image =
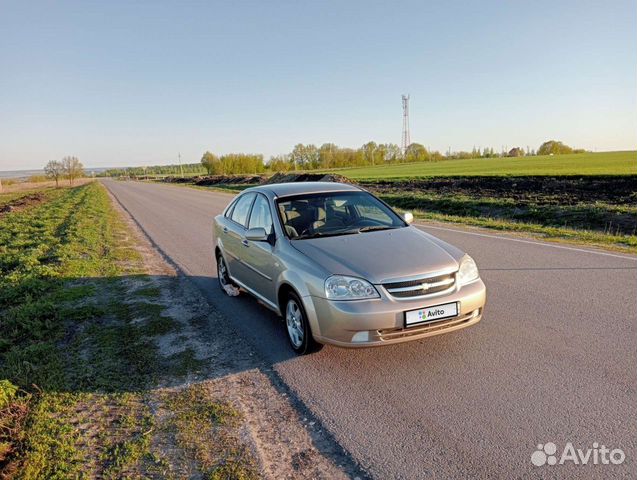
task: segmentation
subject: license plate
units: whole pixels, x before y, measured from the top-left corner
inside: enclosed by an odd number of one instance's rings
[[[458,315],[458,302],[454,302],[452,303],[444,304],[405,312],[405,324],[407,327],[423,323],[432,322],[456,316]]]

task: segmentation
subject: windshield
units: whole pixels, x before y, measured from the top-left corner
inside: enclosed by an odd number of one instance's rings
[[[327,236],[355,234],[372,231],[406,227],[405,222],[392,210],[368,192],[330,192],[288,197],[278,200],[278,209],[283,227],[289,238],[296,239],[313,238]]]

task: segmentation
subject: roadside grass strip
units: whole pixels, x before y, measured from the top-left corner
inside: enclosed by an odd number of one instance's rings
[[[196,384],[175,388],[203,368],[206,357],[188,341],[188,321],[202,314],[196,306],[175,312],[175,299],[182,294],[178,277],[149,275],[129,229],[112,204],[103,186],[95,182],[80,187],[41,191],[44,200],[0,217],[0,477],[29,479],[185,477],[196,472],[204,478],[257,478],[255,462],[236,431],[242,416],[231,404],[206,392]]]

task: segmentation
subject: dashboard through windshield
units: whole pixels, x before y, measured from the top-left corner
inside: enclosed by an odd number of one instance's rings
[[[290,239],[300,239],[352,234],[405,227],[405,222],[392,210],[382,202],[367,192],[348,192],[317,193],[283,198],[277,201],[278,210],[284,230]]]

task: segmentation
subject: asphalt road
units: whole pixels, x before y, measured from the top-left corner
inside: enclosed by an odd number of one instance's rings
[[[469,252],[476,260],[489,292],[483,322],[463,331],[405,344],[371,349],[353,350],[327,347],[315,355],[295,358],[288,347],[281,321],[249,297],[228,298],[217,288],[211,222],[230,200],[230,195],[167,185],[109,181],[103,182],[164,253],[177,264],[256,348],[291,389],[361,466],[374,478],[544,478],[549,477],[634,478],[637,435],[637,257],[536,242],[436,225],[419,227]],[[567,442],[583,450],[595,447],[594,443],[624,450],[626,458],[622,465],[575,465],[533,466],[530,459],[538,444],[556,443],[559,456]]]

